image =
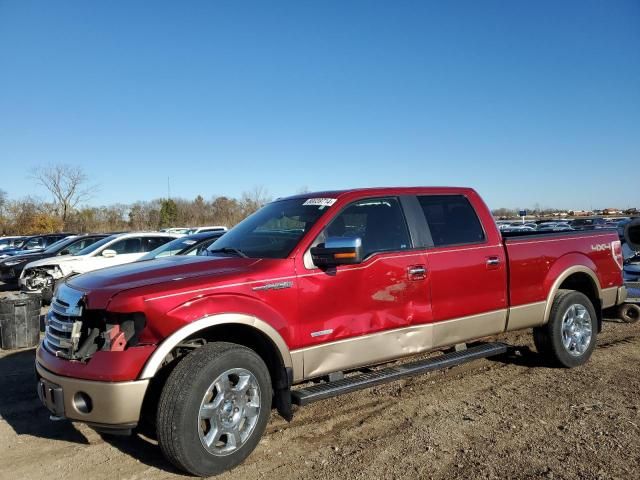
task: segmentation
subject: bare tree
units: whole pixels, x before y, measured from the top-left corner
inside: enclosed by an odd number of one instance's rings
[[[90,198],[90,188],[86,186],[88,178],[82,167],[62,164],[39,167],[33,170],[31,176],[39,184],[46,188],[53,195],[58,214],[61,218],[63,225],[66,225],[69,216],[79,203],[85,201]]]
[[[241,202],[244,212],[244,216],[247,216],[259,209],[267,203],[271,201],[271,198],[266,188],[261,185],[256,185],[249,191],[243,192]]]

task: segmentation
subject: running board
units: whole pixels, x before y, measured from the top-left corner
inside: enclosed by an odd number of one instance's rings
[[[476,345],[465,350],[448,353],[437,357],[406,364],[395,366],[372,372],[365,373],[335,381],[315,385],[301,389],[291,391],[292,403],[302,406],[317,401],[398,380],[407,377],[455,366],[478,359],[489,357],[506,353],[508,349],[507,344],[496,342]]]

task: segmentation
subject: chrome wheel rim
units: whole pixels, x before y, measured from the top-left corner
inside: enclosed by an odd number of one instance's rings
[[[258,421],[260,411],[261,399],[260,387],[256,378],[250,371],[240,368],[226,370],[214,380],[205,393],[199,409],[198,426],[199,437],[206,450],[212,454],[221,456],[230,454],[241,448],[251,435]]]
[[[562,324],[562,340],[565,350],[571,355],[577,357],[583,355],[589,347],[592,339],[592,322],[591,317],[587,309],[582,304],[573,304],[568,308],[563,317]]]

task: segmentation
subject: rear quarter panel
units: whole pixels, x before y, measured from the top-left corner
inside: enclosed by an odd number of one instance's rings
[[[618,286],[622,284],[621,272],[612,255],[610,243],[618,239],[616,233],[607,231],[601,233],[566,235],[543,238],[532,237],[507,239],[505,243],[509,261],[510,277],[510,305],[514,307],[547,300],[555,281],[566,271],[572,267],[581,266],[590,270],[598,280],[598,288],[604,289]]]

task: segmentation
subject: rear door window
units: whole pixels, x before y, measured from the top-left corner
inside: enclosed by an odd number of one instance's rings
[[[454,245],[459,245],[479,243],[485,241],[485,233],[474,209],[467,198],[461,195],[430,195],[417,197],[426,218],[435,247]]]
[[[126,254],[141,253],[141,240],[138,236],[133,238],[129,238],[118,241],[107,248],[113,250],[119,255]]]

